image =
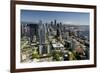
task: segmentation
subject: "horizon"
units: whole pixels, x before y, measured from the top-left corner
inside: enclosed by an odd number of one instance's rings
[[[88,25],[84,25],[74,24],[66,23],[62,23],[62,25],[67,25],[78,26],[90,26]],[[39,22],[40,21],[36,22],[33,22],[21,21],[21,25],[22,23],[27,24],[38,24]],[[47,23],[49,26],[50,21],[49,23]],[[45,23],[41,22],[44,24],[47,24]]]

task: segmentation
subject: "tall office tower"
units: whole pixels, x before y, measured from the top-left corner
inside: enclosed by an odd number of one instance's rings
[[[21,37],[25,36],[25,24],[23,23],[21,23]]]
[[[25,36],[24,35],[24,26],[21,22],[21,37]]]
[[[35,23],[30,23],[32,24],[28,24],[29,29],[30,27],[29,33],[30,43],[35,42],[36,41],[36,37],[38,32],[38,25]]]
[[[45,23],[45,32],[48,33],[48,25],[49,24]]]
[[[39,23],[39,30],[38,28],[39,36],[39,52],[40,54],[44,54],[43,50],[46,48],[44,48],[45,40],[45,25],[44,23],[43,25],[41,20]]]
[[[28,24],[23,24],[25,25],[24,28],[24,33],[25,31],[24,36],[26,36],[28,38],[29,38],[30,32],[30,26],[29,28]]]
[[[25,28],[27,28],[27,23],[23,22],[21,22],[21,37],[25,36]]]
[[[45,25],[46,30],[45,33],[46,31],[46,36],[49,36],[49,24],[47,22]]]
[[[56,20],[54,20],[54,25],[57,26]]]
[[[61,24],[57,23],[57,35],[59,38],[61,33],[60,29],[60,25]]]
[[[50,25],[51,23],[51,27],[53,27],[53,21],[51,21]]]
[[[62,24],[60,21],[59,26],[60,38],[62,40],[63,33]]]
[[[40,40],[39,41],[40,45],[45,44],[45,28],[44,24],[40,24],[39,27],[39,38]]]

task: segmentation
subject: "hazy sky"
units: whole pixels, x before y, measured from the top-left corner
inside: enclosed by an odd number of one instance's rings
[[[89,25],[90,22],[89,21],[90,19],[89,18],[90,14],[88,13],[84,13],[80,12],[82,13],[78,12],[64,12],[50,11],[44,11],[30,10],[21,10],[21,21],[30,22],[39,22],[39,20],[42,20],[43,23],[46,23],[47,21],[47,23],[55,20],[56,18],[57,22],[68,23],[76,24],[85,25]]]

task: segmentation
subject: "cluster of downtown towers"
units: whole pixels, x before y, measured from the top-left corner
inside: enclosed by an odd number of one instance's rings
[[[85,26],[80,25],[82,26],[77,25],[63,24],[62,22],[58,22],[57,20],[52,21],[48,23],[44,23],[40,20],[38,23],[22,22],[21,23],[21,40],[23,37],[27,37],[24,39],[27,39],[29,46],[30,44],[30,49],[35,46],[39,48],[36,49],[41,58],[47,58],[43,56],[48,56],[48,54],[51,54],[52,55],[54,51],[57,51],[58,50],[63,53],[63,59],[64,61],[64,57],[67,56],[65,55],[70,53],[69,51],[73,52],[71,51],[76,50],[76,52],[81,53],[85,52],[84,53],[86,54],[82,54],[82,58],[80,59],[89,59],[89,27],[88,29],[84,29],[84,27],[88,27],[84,25]],[[82,45],[81,46],[81,47],[78,46]]]

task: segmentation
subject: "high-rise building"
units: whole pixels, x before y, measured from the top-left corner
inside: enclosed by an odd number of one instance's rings
[[[33,37],[36,36],[37,38],[38,34],[37,35],[38,31],[38,24],[33,23],[31,24],[26,25],[29,27],[29,32],[28,32],[30,40],[30,43],[34,42],[33,41],[33,40],[37,39]]]
[[[21,27],[21,37],[23,37],[25,33],[25,29],[24,28],[25,26],[22,22]]]
[[[45,41],[46,37],[45,39],[46,35],[45,33],[46,27],[44,23],[43,25],[41,20],[39,23],[38,35],[39,33],[39,53],[42,54],[46,53],[47,52],[46,50],[47,48],[43,45],[45,45]]]
[[[22,23],[21,26],[21,37],[26,36],[27,37],[28,30],[27,23]]]
[[[40,21],[39,26],[38,33],[39,31],[38,35],[39,33],[39,43],[40,45],[45,44],[45,24],[42,24],[42,21]]]
[[[57,22],[56,24],[56,20],[54,20],[54,24],[56,27]]]

